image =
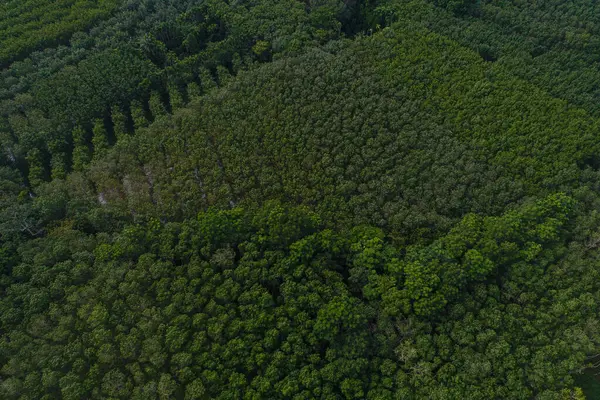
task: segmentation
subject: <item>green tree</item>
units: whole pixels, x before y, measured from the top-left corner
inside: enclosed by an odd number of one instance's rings
[[[104,125],[104,121],[101,119],[96,119],[94,122],[92,139],[93,151],[93,155],[94,159],[99,159],[103,157],[106,153],[109,147],[108,133]]]
[[[152,114],[153,118],[165,117],[168,113],[166,108],[163,102],[161,95],[158,91],[152,91],[149,102],[149,107]]]
[[[126,135],[130,134],[129,133],[127,124],[128,124],[126,115],[123,111],[120,106],[116,105],[111,108],[111,117],[115,138],[118,140]]]
[[[88,142],[87,134],[84,129],[80,126],[76,126],[72,132],[72,138],[74,146],[73,153],[73,170],[78,171],[83,170],[86,165],[91,161],[91,153],[90,148]]]
[[[146,127],[150,124],[146,115],[146,112],[143,107],[142,102],[135,100],[131,102],[131,114],[135,130]]]
[[[28,152],[26,157],[28,164],[29,169],[29,173],[28,177],[29,181],[32,186],[37,186],[43,183],[47,179],[46,174],[47,176],[46,170],[44,164],[44,156],[41,150],[34,148]]]

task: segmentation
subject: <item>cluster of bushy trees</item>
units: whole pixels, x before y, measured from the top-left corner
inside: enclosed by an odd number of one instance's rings
[[[576,379],[586,368],[597,366],[600,343],[600,259],[600,178],[595,47],[597,20],[594,2],[441,1],[266,0],[42,2],[31,1],[0,4],[0,186],[0,398],[13,399],[392,399],[585,399]]]
[[[3,359],[1,391],[3,398],[130,398],[139,399],[270,398],[387,399],[399,396],[409,398],[576,398],[578,392],[569,390],[572,374],[599,344],[597,314],[600,284],[592,262],[595,252],[572,243],[572,237],[598,227],[599,219],[579,219],[575,199],[563,195],[554,195],[498,217],[467,216],[446,235],[430,244],[400,248],[391,244],[380,229],[363,226],[340,232],[324,229],[318,215],[305,208],[290,208],[271,202],[258,209],[210,210],[184,222],[162,224],[158,219],[124,227],[120,232],[89,235],[67,222],[21,248],[21,261],[13,270],[0,302],[3,333],[0,349]],[[548,330],[550,321],[561,318],[561,330]]]

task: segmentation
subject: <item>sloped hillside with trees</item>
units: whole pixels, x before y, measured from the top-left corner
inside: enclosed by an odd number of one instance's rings
[[[597,5],[587,1],[553,2],[412,0],[98,1],[29,1],[0,4],[0,399],[444,399],[499,399],[580,400],[600,397],[597,369],[600,362],[600,124],[597,103]]]

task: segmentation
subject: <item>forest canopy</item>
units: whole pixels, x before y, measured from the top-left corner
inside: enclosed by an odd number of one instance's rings
[[[555,2],[424,0],[204,0],[51,1],[3,1],[0,10],[0,399],[374,399],[501,399],[578,400],[600,398],[600,160],[597,46],[600,42],[599,5],[587,1]]]

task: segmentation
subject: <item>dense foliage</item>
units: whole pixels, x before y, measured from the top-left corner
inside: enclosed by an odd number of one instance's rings
[[[33,241],[12,273],[13,283],[6,288],[1,304],[4,339],[0,348],[5,359],[3,397],[50,398],[58,394],[67,399],[102,397],[147,399],[156,398],[389,398],[395,395],[425,398],[528,398],[535,393],[547,399],[565,376],[577,367],[599,343],[595,310],[600,300],[598,272],[590,268],[588,251],[569,244],[568,235],[574,212],[574,200],[558,194],[498,217],[466,216],[453,230],[429,245],[398,249],[387,242],[381,230],[361,226],[341,234],[322,228],[316,214],[271,203],[258,210],[209,211],[183,223],[166,223],[153,219],[142,225],[129,225],[116,234],[87,235],[68,224],[56,228],[45,237]],[[563,330],[546,332],[548,320],[561,316]]]
[[[0,14],[2,18],[0,22],[0,66],[5,67],[11,62],[23,58],[33,51],[53,46],[64,41],[76,32],[86,30],[99,20],[107,17],[119,4],[120,0],[104,0],[84,1],[64,0],[49,2],[45,2],[33,0],[10,0],[0,4]]]
[[[380,15],[388,20],[417,22],[436,32],[440,33],[478,52],[484,60],[501,64],[507,67],[512,74],[535,84],[555,97],[562,98],[598,116],[598,107],[600,74],[597,55],[600,44],[600,5],[591,1],[551,1],[535,2],[482,0],[465,12],[456,14],[439,7],[434,7],[422,0],[399,1],[385,0],[379,10]]]
[[[594,369],[600,365],[600,160],[597,47],[600,31],[596,2],[551,2],[443,0],[220,0],[38,1],[6,1],[0,5],[0,321],[0,399],[505,399],[578,400],[600,396]]]

